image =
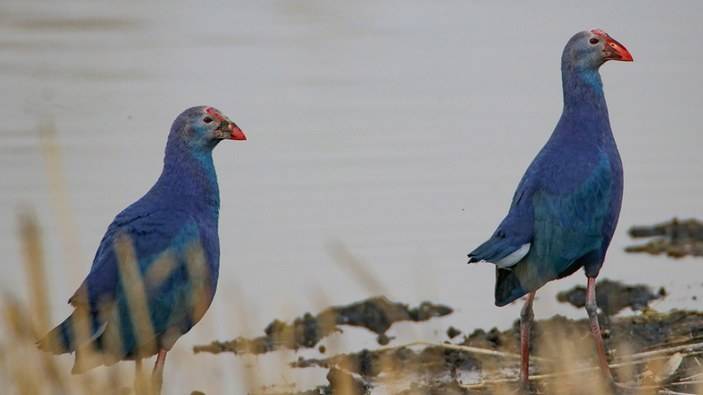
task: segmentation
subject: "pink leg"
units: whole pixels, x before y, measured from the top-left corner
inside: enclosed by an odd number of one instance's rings
[[[153,372],[152,373],[152,394],[161,394],[161,390],[163,381],[163,372],[167,354],[167,350],[161,349],[158,353]]]
[[[604,344],[602,337],[597,314],[597,309],[595,283],[595,277],[588,277],[587,288],[587,299],[585,307],[590,320],[591,332],[596,346],[596,350],[598,357],[599,366],[604,377],[611,385],[614,381],[609,366]]]
[[[535,295],[536,292],[532,292],[527,295],[527,299],[521,311],[520,332],[520,345],[521,357],[520,380],[521,385],[526,388],[529,384],[529,353],[530,331],[534,315],[532,307]]]

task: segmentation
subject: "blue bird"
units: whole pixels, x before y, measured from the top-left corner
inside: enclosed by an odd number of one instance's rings
[[[523,296],[528,295],[521,313],[521,385],[528,385],[529,351],[529,333],[533,316],[532,305],[536,291],[547,282],[570,275],[582,267],[587,277],[587,310],[599,358],[599,364],[606,379],[612,381],[598,322],[595,292],[595,280],[603,263],[619,217],[623,192],[623,173],[621,161],[611,129],[599,69],[607,60],[632,61],[632,56],[624,46],[599,29],[577,33],[568,42],[563,51],[561,65],[563,88],[563,112],[552,135],[527,169],[516,190],[508,213],[490,238],[469,254],[469,263],[483,261],[493,263],[496,267],[495,305],[503,306]]]
[[[166,354],[180,337],[191,329],[202,317],[212,301],[217,287],[219,259],[218,215],[220,203],[219,190],[211,151],[223,139],[246,140],[246,136],[238,126],[213,107],[200,106],[185,110],[174,121],[168,136],[162,173],[156,182],[146,194],[117,215],[108,228],[99,246],[88,275],[69,301],[75,312],[37,343],[41,349],[56,354],[77,352],[72,373],[81,373],[100,365],[110,365],[122,360],[136,360],[139,367],[141,359],[157,354],[153,378],[156,387],[160,390]]]

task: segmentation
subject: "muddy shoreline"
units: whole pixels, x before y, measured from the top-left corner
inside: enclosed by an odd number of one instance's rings
[[[330,307],[315,315],[307,313],[290,323],[275,319],[264,329],[265,335],[252,339],[248,339],[240,337],[229,341],[214,341],[209,344],[196,346],[192,349],[195,353],[204,352],[216,353],[229,352],[236,354],[262,354],[284,348],[295,350],[302,348],[313,348],[323,339],[329,335],[343,331],[342,326],[351,326],[365,328],[377,335],[377,342],[381,345],[387,345],[391,339],[384,333],[396,322],[406,321],[419,322],[450,314],[454,311],[449,306],[424,302],[413,308],[401,303],[393,303],[383,296],[379,296],[345,306]]]
[[[647,253],[653,255],[659,255],[664,254],[669,257],[676,258],[681,258],[687,256],[703,256],[703,222],[694,219],[682,220],[674,218],[670,221],[650,226],[634,226],[629,229],[629,234],[632,238],[641,239],[639,238],[650,239],[645,243],[626,247],[625,251],[631,253]]]
[[[350,305],[328,308],[315,315],[307,313],[290,323],[274,320],[264,331],[265,335],[254,339],[239,338],[195,347],[194,352],[223,352],[260,354],[282,349],[314,348],[325,336],[342,331],[344,326],[362,327],[377,335],[381,347],[319,358],[299,358],[289,363],[292,369],[321,368],[326,370],[327,384],[309,390],[293,391],[267,387],[253,395],[372,394],[376,388],[386,388],[389,382],[395,382],[393,394],[406,395],[435,394],[496,394],[509,393],[515,390],[519,356],[519,320],[507,329],[477,329],[466,335],[459,328],[446,328],[446,340],[440,343],[418,342],[410,344],[393,345],[385,333],[397,321],[419,322],[451,314],[452,309],[448,306],[426,302],[412,308],[404,304],[390,301],[384,297],[375,297]],[[667,295],[664,290],[655,291],[644,285],[630,285],[604,280],[598,285],[604,308],[600,317],[616,380],[629,386],[630,390],[616,390],[617,393],[638,393],[634,388],[657,388],[682,393],[698,393],[698,383],[686,378],[702,376],[703,360],[698,358],[703,352],[703,312],[673,310],[663,314],[648,307],[648,302]],[[573,320],[558,315],[548,319],[536,321],[532,333],[532,394],[554,393],[555,384],[568,393],[601,393],[590,387],[600,379],[591,368],[596,366],[588,320],[582,319]],[[583,290],[577,288],[559,294],[560,298],[579,307]],[[633,316],[612,316],[626,307],[631,309]],[[591,392],[583,392],[577,387],[580,382],[588,383]]]

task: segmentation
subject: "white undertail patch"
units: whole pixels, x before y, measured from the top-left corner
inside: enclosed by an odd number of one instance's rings
[[[503,258],[491,263],[493,263],[500,268],[506,269],[512,267],[525,257],[528,253],[531,247],[531,243],[525,243],[516,250]]]

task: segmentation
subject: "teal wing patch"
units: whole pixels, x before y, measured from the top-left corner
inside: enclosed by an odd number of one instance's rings
[[[536,191],[532,198],[534,213],[534,234],[531,248],[526,258],[513,269],[524,289],[533,290],[558,277],[563,273],[573,269],[572,265],[581,257],[601,247],[603,240],[603,226],[607,216],[612,188],[612,177],[608,158],[603,154],[590,177],[577,189],[570,193],[551,193],[543,189]]]

